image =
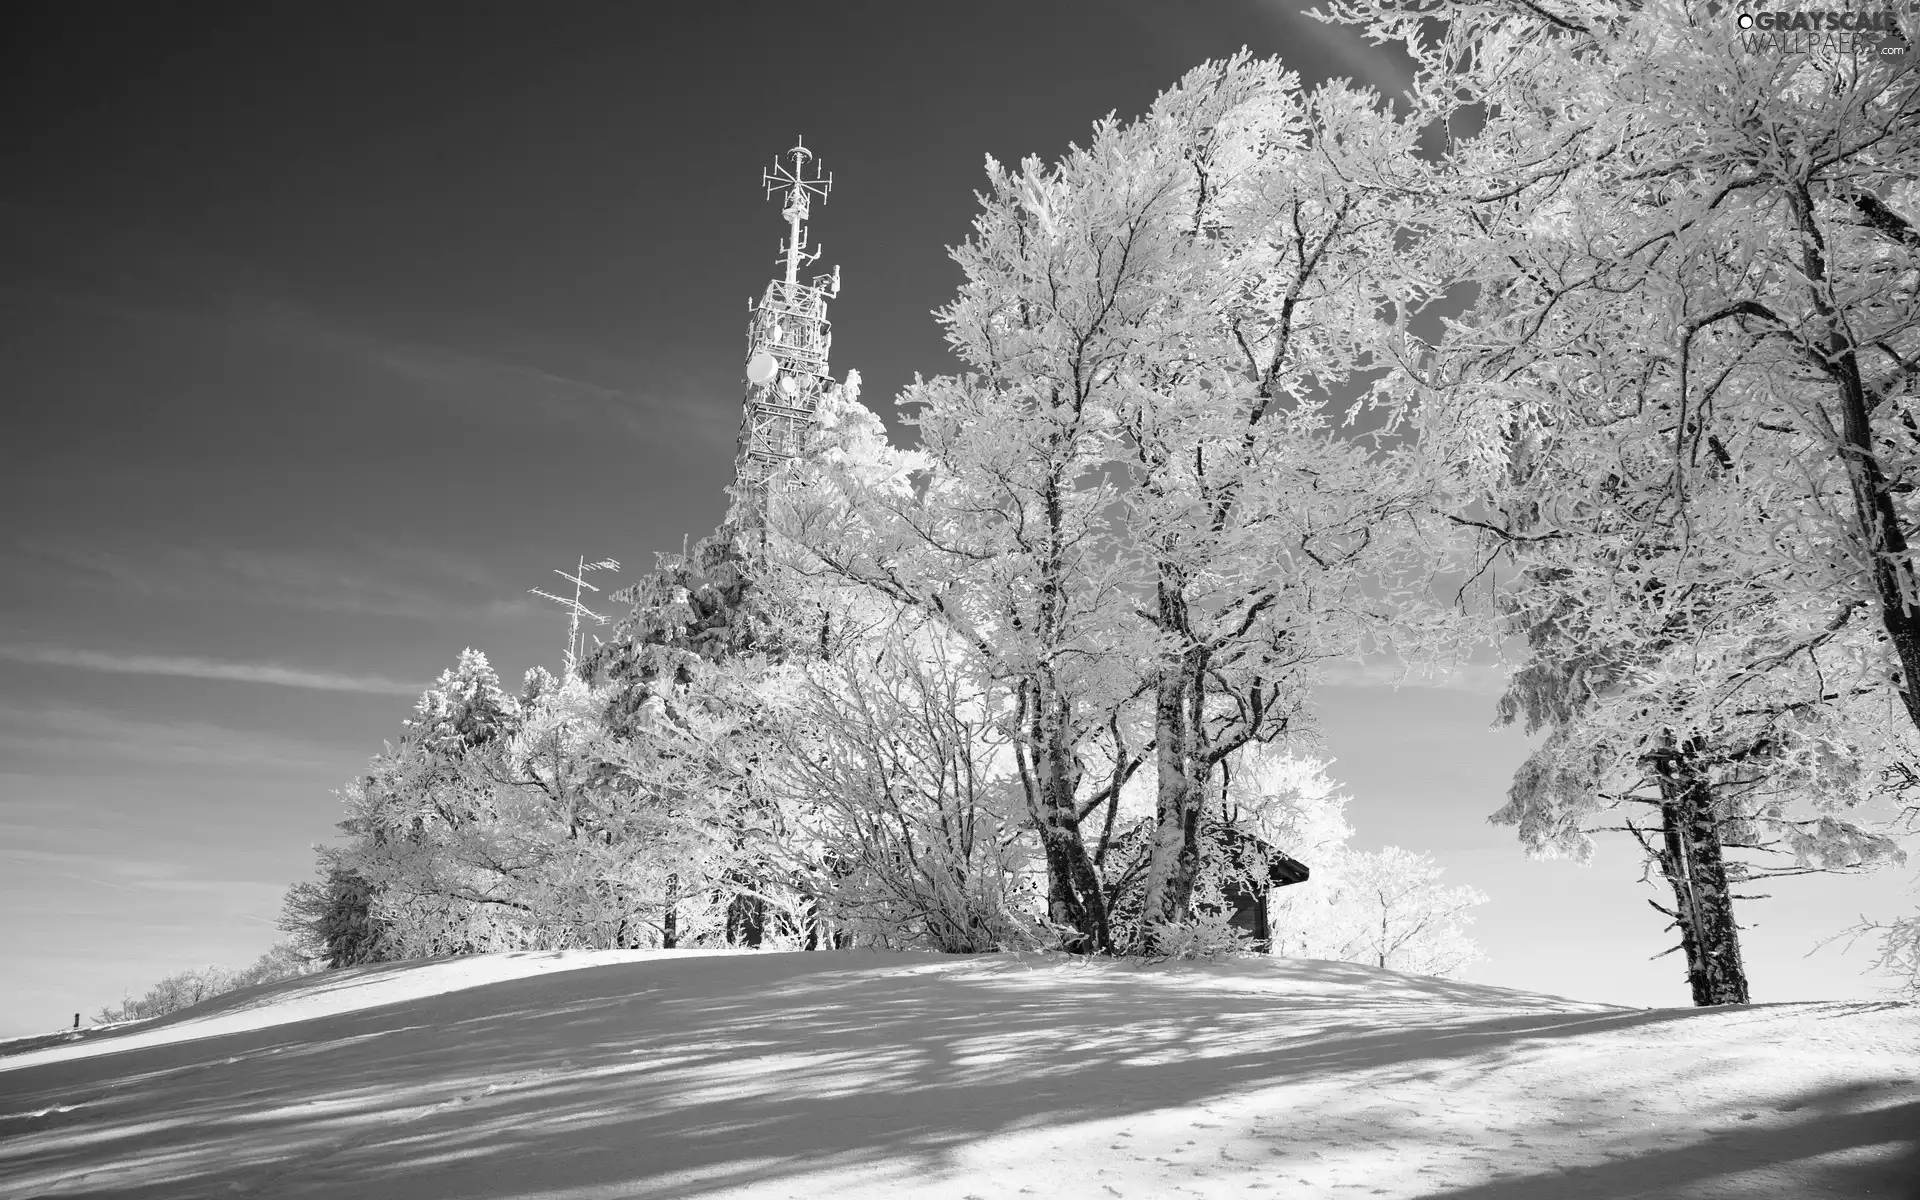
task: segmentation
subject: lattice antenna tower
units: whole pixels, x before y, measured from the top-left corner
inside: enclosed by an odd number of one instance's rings
[[[568,640],[564,661],[564,678],[572,678],[577,668],[584,635],[581,626],[582,617],[596,624],[605,624],[609,618],[594,611],[583,603],[581,597],[582,589],[598,593],[599,589],[584,579],[588,572],[599,570],[620,570],[618,560],[607,559],[588,564],[583,556],[579,559],[576,573],[570,574],[557,568],[553,571],[575,585],[572,599],[537,589],[529,589],[530,593],[560,604],[570,613]]]
[[[729,519],[742,528],[764,532],[766,490],[772,477],[803,450],[815,424],[822,395],[831,384],[828,368],[831,336],[826,306],[841,288],[839,268],[802,284],[799,272],[819,259],[820,249],[808,247],[806,222],[813,197],[825,202],[832,185],[832,176],[808,175],[811,152],[800,141],[782,157],[791,158],[791,167],[779,161],[762,176],[768,197],[782,192],[789,231],[780,248],[784,277],[772,280],[759,302],[749,301],[747,380]]]

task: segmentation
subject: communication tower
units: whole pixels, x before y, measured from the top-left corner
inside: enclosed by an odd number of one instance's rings
[[[839,269],[801,283],[800,271],[820,258],[819,248],[808,249],[806,222],[814,196],[825,202],[832,185],[831,175],[808,177],[811,152],[800,141],[782,157],[791,158],[791,168],[779,161],[762,177],[768,196],[783,191],[789,232],[780,249],[785,277],[772,279],[759,302],[749,301],[747,384],[737,452],[730,520],[743,528],[763,529],[766,492],[770,478],[805,449],[824,392],[831,384],[828,366],[831,337],[826,305],[840,291]]]

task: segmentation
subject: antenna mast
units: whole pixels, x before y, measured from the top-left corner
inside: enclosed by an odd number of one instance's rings
[[[831,175],[807,177],[812,154],[799,140],[786,154],[792,167],[779,162],[762,176],[768,197],[783,191],[788,234],[780,246],[785,278],[771,281],[758,305],[749,300],[747,382],[729,519],[742,527],[764,530],[766,488],[771,477],[802,452],[814,426],[821,395],[832,384],[828,371],[831,327],[826,315],[827,302],[839,293],[840,271],[814,277],[810,284],[800,282],[800,270],[820,258],[819,248],[808,249],[806,222],[814,196],[825,202],[832,185]]]
[[[598,570],[619,570],[618,560],[606,559],[588,565],[583,556],[579,559],[576,573],[570,574],[557,568],[553,571],[575,585],[572,599],[537,589],[529,589],[530,593],[560,604],[570,612],[568,640],[564,661],[564,678],[572,678],[577,668],[582,637],[580,622],[583,616],[597,624],[605,624],[608,618],[590,609],[581,600],[582,588],[596,593],[600,590],[583,578],[588,572]]]

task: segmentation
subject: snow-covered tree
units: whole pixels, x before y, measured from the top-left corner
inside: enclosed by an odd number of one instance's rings
[[[977,374],[919,382],[901,400],[917,410],[920,444],[913,454],[891,450],[870,415],[852,413],[827,431],[815,493],[794,507],[786,534],[833,574],[939,618],[1013,688],[1018,724],[1009,733],[1048,860],[1051,917],[1090,949],[1135,942],[1136,930],[1110,930],[1083,820],[1104,805],[1108,830],[1121,784],[1150,752],[1160,787],[1145,908],[1148,925],[1185,920],[1199,859],[1198,822],[1219,763],[1242,745],[1285,735],[1299,713],[1311,663],[1360,651],[1391,619],[1379,598],[1387,547],[1410,531],[1426,502],[1396,465],[1339,432],[1329,397],[1372,366],[1394,302],[1412,300],[1424,285],[1395,264],[1396,225],[1410,217],[1397,174],[1414,171],[1413,134],[1365,93],[1337,86],[1303,99],[1296,77],[1246,54],[1196,69],[1131,124],[1108,119],[1057,162],[992,163],[973,237],[953,253],[968,278],[941,317],[955,351]],[[1149,697],[1151,748],[1127,733],[1132,705]]]
[[[1198,839],[1219,764],[1243,746],[1282,737],[1295,727],[1316,663],[1392,642],[1394,613],[1382,596],[1403,572],[1430,502],[1408,456],[1378,454],[1345,430],[1336,405],[1348,404],[1394,328],[1382,315],[1418,296],[1427,285],[1396,251],[1396,240],[1415,217],[1402,179],[1419,173],[1412,129],[1365,91],[1334,83],[1307,95],[1276,61],[1241,56],[1192,71],[1132,127],[1098,129],[1087,154],[1102,174],[1163,196],[1156,284],[1162,294],[1124,359],[1109,367],[1116,384],[1107,400],[1121,428],[1129,485],[1122,534],[1135,592],[1154,596],[1147,613],[1157,663],[1151,683],[1159,791],[1142,929],[1185,920],[1203,855]]]
[[[1881,922],[1865,922],[1850,933],[1877,937],[1878,941],[1873,969],[1890,977],[1899,991],[1909,997],[1920,998],[1920,915],[1912,915]]]
[[[665,945],[684,943],[683,915],[705,930],[703,912],[717,905],[725,916],[720,928],[729,943],[759,946],[770,933],[796,937],[796,914],[810,903],[799,891],[821,875],[818,860],[804,870],[775,863],[773,841],[785,822],[765,785],[760,738],[771,718],[765,694],[783,663],[819,655],[833,632],[824,609],[776,572],[763,529],[724,524],[685,555],[663,556],[656,569],[613,598],[633,606],[582,665],[582,675],[603,688],[607,704],[601,718],[621,786],[651,797],[685,829],[728,830],[722,851],[702,842],[701,864],[719,864],[714,879],[703,865],[691,877],[670,869],[660,878]],[[820,406],[829,415],[842,400],[857,407],[859,375],[852,371],[845,383],[825,389]],[[725,747],[715,738],[732,738],[739,744]]]
[[[1467,935],[1465,927],[1472,922],[1471,909],[1488,901],[1487,895],[1469,886],[1440,884],[1443,869],[1428,855],[1388,845],[1378,852],[1351,852],[1334,858],[1325,873],[1326,908],[1319,934],[1327,940],[1309,956],[1363,963],[1413,974],[1451,976],[1484,955]]]
[[[1356,851],[1348,845],[1354,831],[1344,816],[1347,802],[1325,761],[1265,747],[1252,747],[1232,757],[1222,816],[1310,867],[1308,881],[1273,890],[1267,902],[1273,954],[1363,963],[1416,974],[1452,976],[1484,955],[1465,933],[1472,908],[1488,900],[1477,888],[1440,884],[1442,870],[1429,855],[1389,846],[1377,852]]]
[[[422,697],[402,739],[371,760],[368,769],[339,793],[347,809],[345,846],[323,850],[323,879],[289,895],[289,916],[336,966],[363,960],[518,948],[649,944],[647,903],[635,894],[635,863],[626,843],[643,841],[610,778],[600,719],[606,698],[578,680],[557,681],[542,671],[530,672],[522,698],[505,695],[482,655],[471,650]]]
[[[1501,814],[1532,848],[1579,849],[1592,817],[1637,799],[1660,816],[1628,823],[1675,892],[1673,909],[1699,1003],[1745,1000],[1730,890],[1745,871],[1726,850],[1784,851],[1787,870],[1850,869],[1897,858],[1897,849],[1855,811],[1901,779],[1920,717],[1920,600],[1907,547],[1917,518],[1910,496],[1920,439],[1909,411],[1920,344],[1920,236],[1913,231],[1920,75],[1909,55],[1886,56],[1855,38],[1835,53],[1746,53],[1720,5],[1674,0],[1625,7],[1597,2],[1334,0],[1331,16],[1406,47],[1420,68],[1415,100],[1454,134],[1431,198],[1427,262],[1471,299],[1443,340],[1405,359],[1405,381],[1422,410],[1427,448],[1480,503],[1451,513],[1519,569],[1507,609],[1533,648],[1506,710],[1553,732],[1520,774]],[[1904,733],[1875,714],[1888,702],[1905,707]]]
[[[127,997],[119,1004],[102,1008],[94,1017],[95,1024],[113,1024],[167,1015],[235,990],[301,977],[323,968],[326,964],[307,955],[297,939],[275,944],[247,967],[235,970],[215,965],[173,973],[160,980],[139,997]]]
[[[414,716],[406,722],[409,740],[435,755],[453,755],[488,743],[510,731],[518,715],[515,698],[504,692],[485,654],[469,647],[462,651],[455,666],[442,673],[416,704]]]
[[[1064,330],[1009,290],[1024,267],[1020,250],[1044,235],[1047,221],[1024,207],[1012,175],[990,164],[993,191],[957,259],[969,275],[958,299],[939,314],[956,352],[977,373],[917,381],[898,399],[920,437],[914,452],[891,447],[877,417],[848,395],[829,407],[803,487],[775,506],[774,522],[797,575],[863,588],[901,608],[934,620],[971,656],[974,676],[1012,696],[1011,708],[998,718],[1014,759],[1023,804],[1046,863],[1048,918],[1077,950],[1104,950],[1111,945],[1100,885],[1080,827],[1086,806],[1083,746],[1110,724],[1129,691],[1111,628],[1122,610],[1106,534],[1114,493],[1098,474],[1114,437],[1111,424],[1091,402],[1101,366],[1129,338],[1125,315],[1135,302],[1127,246],[1088,247],[1107,265],[1095,294],[1076,295]],[[1035,364],[1063,355],[1071,362],[1063,369],[1042,371]]]
[[[943,626],[914,611],[873,603],[843,609],[836,641],[821,658],[796,666],[781,686],[774,732],[780,758],[767,760],[783,809],[795,815],[795,869],[814,875],[823,919],[852,944],[927,948],[959,953],[1030,947],[1042,941],[1037,924],[1038,876],[1002,718],[1012,696],[977,673],[977,663]]]
[[[1781,619],[1772,597],[1723,589],[1644,587],[1639,627],[1624,631],[1589,620],[1604,607],[1579,605],[1578,577],[1592,587],[1605,560],[1584,555],[1557,568],[1547,588],[1520,588],[1513,603],[1555,605],[1552,613],[1520,606],[1531,652],[1502,701],[1501,716],[1551,733],[1524,764],[1496,821],[1515,824],[1530,852],[1588,857],[1593,833],[1610,828],[1631,833],[1673,893],[1672,907],[1655,905],[1674,922],[1697,1004],[1742,1003],[1749,997],[1734,915],[1736,884],[1815,871],[1857,871],[1903,860],[1903,851],[1872,817],[1905,778],[1896,770],[1903,740],[1871,697],[1832,692],[1826,663],[1858,650],[1860,631],[1835,624],[1808,637],[1804,623]]]

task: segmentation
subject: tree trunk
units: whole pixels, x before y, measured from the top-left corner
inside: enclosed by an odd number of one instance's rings
[[[1665,786],[1663,781],[1662,823],[1663,849],[1658,862],[1674,893],[1675,907],[1671,910],[1661,910],[1674,918],[1674,925],[1679,932],[1693,1003],[1698,1006],[1712,1005],[1697,931],[1701,922],[1690,873],[1684,833],[1686,821],[1680,806],[1665,799]]]
[[[1155,694],[1155,745],[1157,776],[1156,811],[1148,848],[1149,858],[1139,922],[1132,944],[1138,950],[1151,952],[1155,925],[1178,922],[1182,914],[1179,899],[1184,890],[1190,896],[1190,888],[1181,888],[1185,817],[1189,801],[1185,761],[1186,728],[1183,677],[1173,670],[1163,670]]]
[[[677,949],[677,919],[678,881],[677,874],[669,874],[666,880],[664,910],[662,922],[662,949]]]
[[[1151,950],[1153,925],[1186,923],[1192,916],[1192,897],[1201,862],[1200,821],[1205,802],[1208,767],[1202,720],[1204,659],[1189,653],[1174,670],[1164,673],[1156,688],[1157,802],[1144,899],[1136,945]]]
[[[1651,758],[1659,777],[1665,851],[1663,867],[1673,885],[1694,1003],[1700,1006],[1749,1003],[1749,996],[1711,784],[1698,761],[1699,746],[1693,739],[1680,744],[1667,732]]]
[[[1688,812],[1690,823],[1686,832],[1689,869],[1701,922],[1700,931],[1701,957],[1706,970],[1710,1004],[1748,1004],[1749,990],[1742,959],[1718,821],[1709,787],[1703,778],[1698,785]]]
[[[1208,659],[1205,650],[1193,645],[1183,581],[1171,567],[1162,566],[1156,589],[1156,623],[1163,634],[1181,638],[1188,644],[1177,660],[1164,664],[1156,685],[1155,716],[1158,785],[1155,822],[1137,945],[1150,950],[1154,926],[1184,923],[1191,918],[1193,889],[1200,865],[1199,825],[1210,769],[1204,721]]]
[[[1078,774],[1068,729],[1068,701],[1040,679],[1031,686],[1029,744],[1036,777],[1031,786],[1035,789],[1043,850],[1048,870],[1050,921],[1077,931],[1066,945],[1072,953],[1109,953],[1112,947],[1103,893],[1080,833],[1076,798]]]
[[[1851,335],[1829,299],[1824,245],[1814,219],[1814,202],[1805,185],[1789,189],[1793,211],[1802,233],[1802,268],[1808,283],[1808,297],[1824,328],[1814,365],[1827,372],[1836,384],[1841,420],[1838,448],[1848,476],[1861,550],[1872,557],[1871,579],[1883,626],[1899,666],[1898,692],[1911,722],[1920,729],[1920,581],[1916,581],[1907,535],[1892,497],[1892,484],[1873,444],[1870,398]]]
[[[766,901],[760,896],[747,891],[736,891],[728,901],[726,923],[726,938],[729,944],[759,948],[764,940],[766,923]],[[730,881],[736,889],[751,886],[750,881],[736,877]]]

